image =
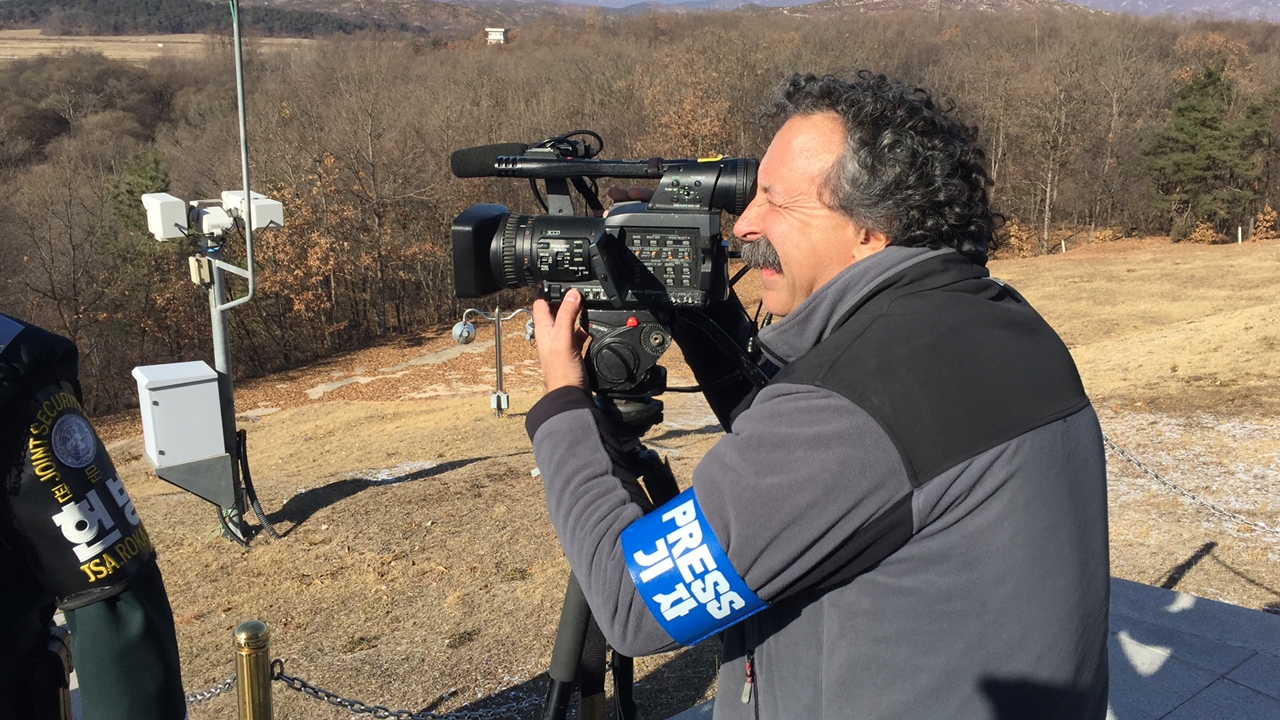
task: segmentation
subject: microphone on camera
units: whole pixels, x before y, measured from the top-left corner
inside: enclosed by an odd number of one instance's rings
[[[491,177],[495,176],[495,166],[498,158],[506,156],[522,156],[528,149],[528,145],[519,143],[502,143],[461,149],[452,153],[450,159],[451,171],[455,177],[460,178]]]

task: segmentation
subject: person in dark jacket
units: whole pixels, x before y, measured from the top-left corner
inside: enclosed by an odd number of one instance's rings
[[[651,513],[628,487],[634,476],[621,464],[607,419],[594,408],[581,361],[580,296],[571,293],[555,311],[540,300],[533,310],[547,393],[526,416],[553,523],[593,613],[611,644],[626,655],[652,654],[723,635],[715,718],[858,718],[866,720],[1100,720],[1106,716],[1109,567],[1105,461],[1100,426],[1066,346],[1025,299],[985,269],[998,219],[990,208],[985,158],[976,133],[924,91],[863,70],[852,78],[795,74],[776,88],[770,110],[779,127],[760,165],[757,194],[735,225],[746,261],[761,271],[764,307],[782,319],[760,330],[759,342],[779,372],[732,415],[725,436],[700,460],[688,491]]]
[[[76,346],[68,339],[0,313],[0,477],[4,477],[4,492],[0,496],[0,571],[4,584],[0,603],[0,717],[43,720],[63,713],[56,696],[66,679],[60,662],[48,652],[49,626],[55,607],[65,613],[79,685],[83,720],[180,720],[186,716],[174,622],[152,543],[112,461],[82,409]]]

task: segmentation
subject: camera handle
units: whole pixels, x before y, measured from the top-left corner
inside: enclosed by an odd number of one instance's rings
[[[604,671],[609,668],[612,672],[618,720],[633,720],[637,714],[633,697],[634,667],[633,659],[614,651],[611,664],[606,665],[605,640],[591,613],[576,576],[571,572],[567,585],[549,671],[550,680],[542,720],[565,720],[575,681],[580,689],[579,719],[584,720],[604,720],[606,711]],[[655,451],[644,446],[639,438],[662,419],[662,402],[652,398],[615,398],[606,393],[596,393],[596,403],[624,434],[619,437],[624,456],[620,464],[638,476],[655,509],[677,496],[679,489],[669,464]]]

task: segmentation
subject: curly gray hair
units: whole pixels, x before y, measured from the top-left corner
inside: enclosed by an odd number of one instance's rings
[[[851,81],[832,75],[794,74],[777,85],[762,119],[781,123],[794,116],[833,112],[841,117],[848,132],[847,145],[824,189],[829,204],[862,226],[884,233],[895,246],[952,247],[979,264],[985,264],[1002,218],[991,210],[988,189],[993,184],[985,167],[986,152],[977,142],[978,129],[964,124],[952,115],[953,105],[940,106],[928,92],[862,69]]]

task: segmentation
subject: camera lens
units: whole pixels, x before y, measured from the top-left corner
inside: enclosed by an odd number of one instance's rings
[[[753,198],[756,191],[756,180],[759,160],[752,158],[725,159],[723,171],[716,185],[712,201],[712,207],[720,208],[734,215],[740,215]]]
[[[517,270],[517,257],[528,259],[528,253],[518,253],[517,248],[518,239],[527,238],[531,217],[524,215],[509,215],[503,225],[502,231],[497,241],[491,244],[491,253],[496,255],[491,260],[495,274],[502,278],[504,288],[514,288],[523,286],[521,275]]]
[[[555,287],[596,283],[591,260],[592,249],[605,233],[604,219],[573,216],[534,216],[509,213],[504,205],[478,204],[470,207],[455,219],[453,230],[453,249],[455,282],[458,298],[482,297],[502,289],[545,286],[556,297]]]
[[[532,287],[544,283],[573,284],[593,281],[590,250],[604,231],[604,221],[598,218],[513,215],[506,218],[498,238],[491,245],[491,264],[494,275],[500,278],[503,288]]]

